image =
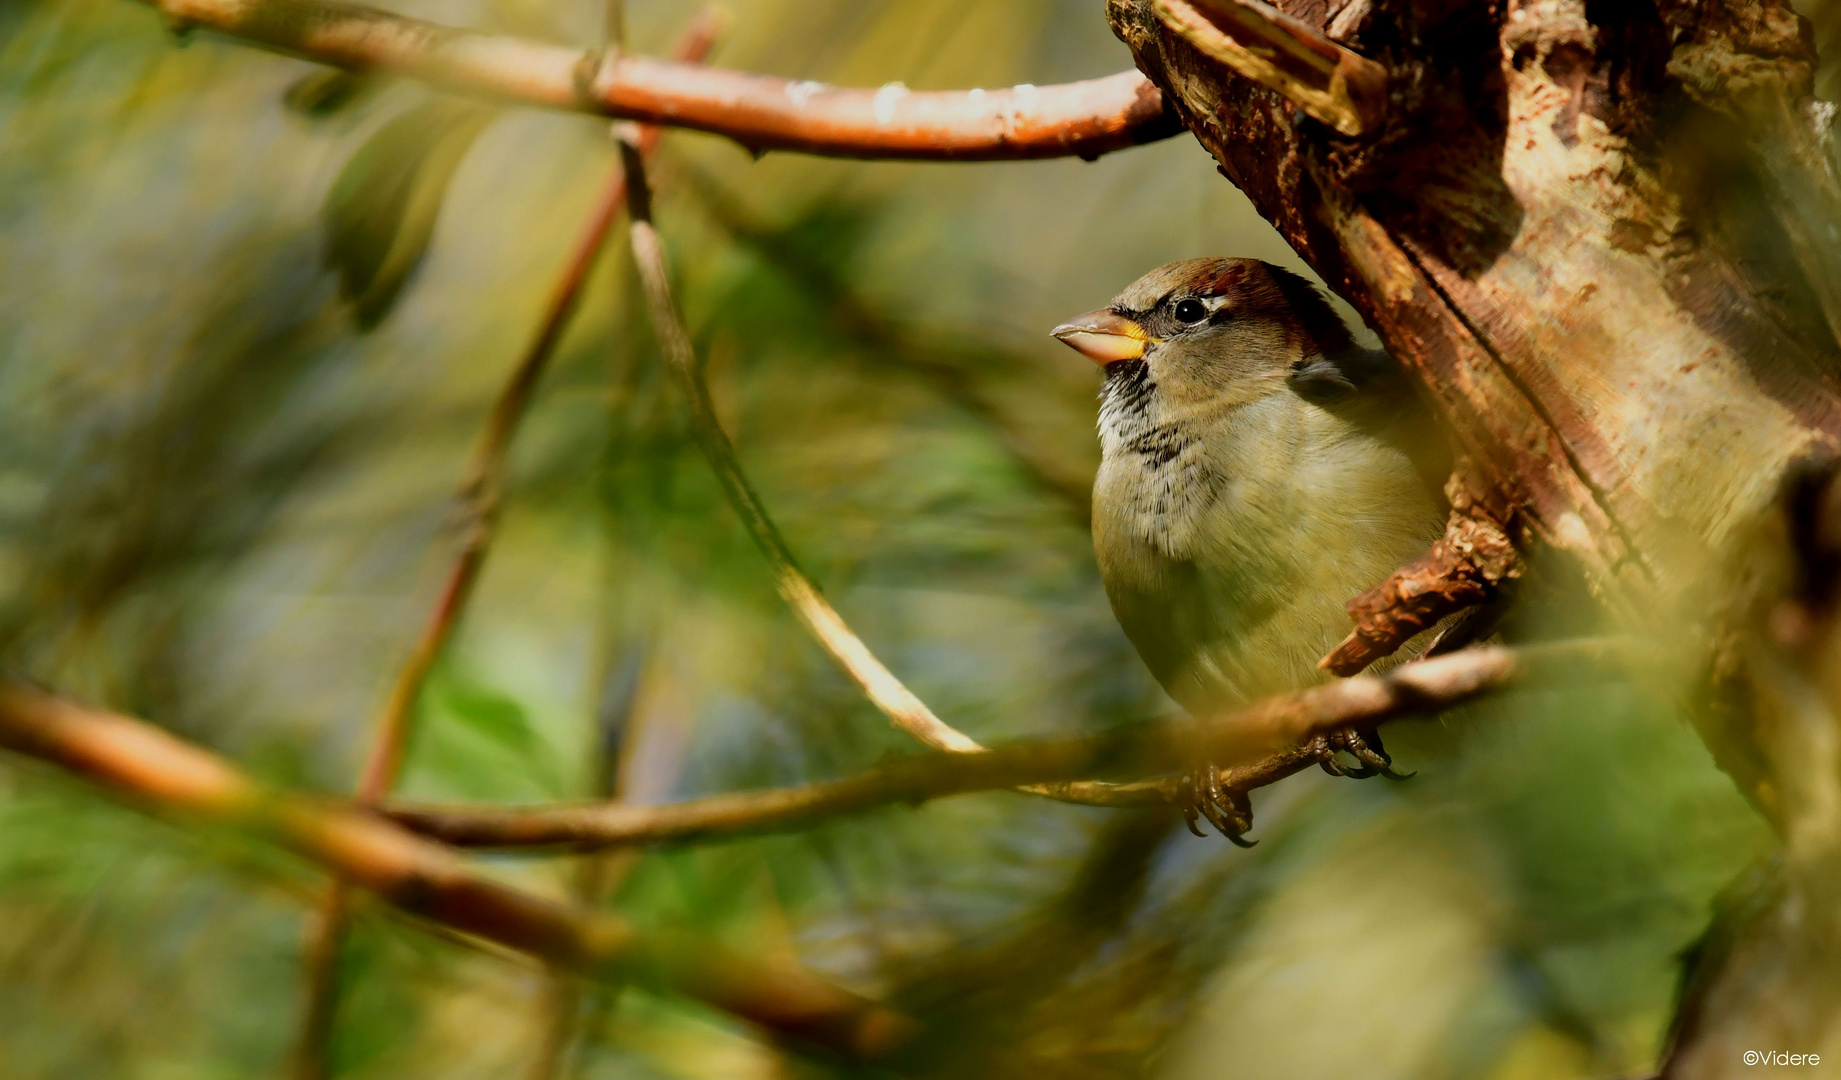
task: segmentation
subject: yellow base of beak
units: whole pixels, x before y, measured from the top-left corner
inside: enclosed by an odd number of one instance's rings
[[[1108,310],[1102,309],[1078,317],[1057,327],[1051,332],[1053,336],[1100,365],[1142,358],[1150,337],[1137,322]]]

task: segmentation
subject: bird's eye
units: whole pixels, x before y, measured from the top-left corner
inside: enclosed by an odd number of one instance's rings
[[[1192,298],[1181,300],[1175,307],[1174,312],[1177,319],[1181,322],[1187,324],[1198,323],[1207,317],[1207,309],[1199,300]]]

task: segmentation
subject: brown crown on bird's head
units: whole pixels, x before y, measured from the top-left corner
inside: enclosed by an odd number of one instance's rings
[[[1353,341],[1345,324],[1314,285],[1293,272],[1256,259],[1200,258],[1166,264],[1141,277],[1103,308],[1081,315],[1055,328],[1052,335],[1101,365],[1144,358],[1153,346],[1188,333],[1236,321],[1254,323],[1279,331],[1286,346],[1305,354],[1331,354],[1350,347]]]

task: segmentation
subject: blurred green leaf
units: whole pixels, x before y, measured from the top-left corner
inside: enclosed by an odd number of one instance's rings
[[[473,142],[497,113],[478,104],[440,99],[419,105],[386,123],[367,140],[344,167],[328,195],[322,214],[326,233],[324,260],[340,274],[342,296],[352,304],[359,327],[368,331],[382,321],[425,256],[451,180]]]
[[[337,69],[327,69],[312,72],[295,81],[284,93],[283,101],[287,107],[311,119],[324,119],[343,111],[376,93],[388,80],[373,72],[354,72]]]
[[[527,756],[539,745],[523,707],[511,698],[485,688],[460,682],[448,682],[443,686],[442,705],[462,724],[504,749]]]
[[[469,676],[451,662],[437,669],[426,690],[411,757],[409,786],[421,781],[435,786],[436,791],[474,798],[555,797],[563,793],[564,785],[557,756],[538,730],[525,704],[508,694]]]

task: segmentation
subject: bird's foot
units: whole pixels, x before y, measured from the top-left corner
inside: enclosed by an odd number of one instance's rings
[[[1319,755],[1319,764],[1324,771],[1332,775],[1356,779],[1364,779],[1379,775],[1391,780],[1404,781],[1415,773],[1401,773],[1393,769],[1392,759],[1383,746],[1378,731],[1370,730],[1364,732],[1351,727],[1337,730],[1317,736],[1314,742]],[[1338,756],[1345,752],[1359,764],[1350,766]]]
[[[1197,824],[1203,817],[1233,844],[1249,849],[1258,842],[1245,839],[1245,834],[1252,824],[1252,807],[1247,793],[1222,785],[1220,769],[1212,764],[1182,777],[1182,785],[1186,800],[1182,805],[1185,822],[1195,836],[1207,836]]]

